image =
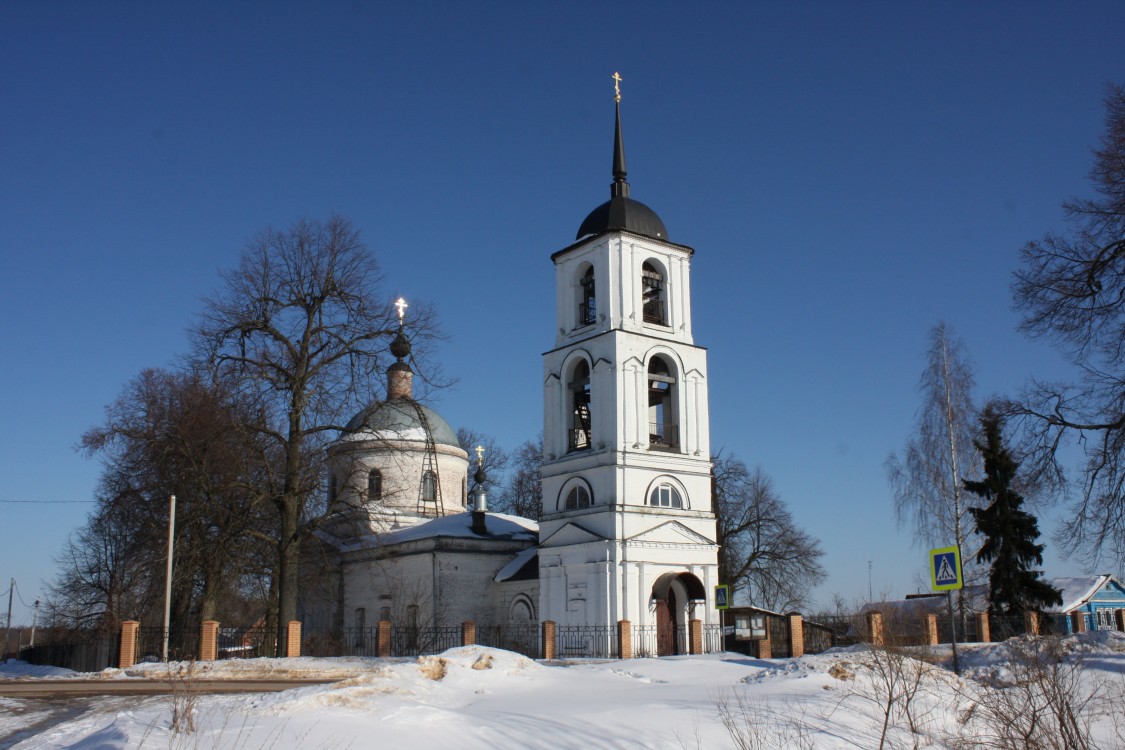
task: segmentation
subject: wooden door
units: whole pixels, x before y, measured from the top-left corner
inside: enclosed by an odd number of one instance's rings
[[[655,614],[657,631],[657,656],[675,655],[675,629],[668,600],[656,600]]]

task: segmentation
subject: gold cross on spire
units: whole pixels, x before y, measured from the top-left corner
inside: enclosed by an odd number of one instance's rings
[[[478,466],[482,465],[484,449],[482,445],[478,445],[475,450],[478,460]]]
[[[402,325],[404,318],[405,309],[409,306],[406,302],[404,298],[400,297],[394,302],[394,307],[396,307],[398,312],[398,317],[400,322],[400,326]]]
[[[623,80],[619,73],[617,71],[611,76],[615,82],[615,102],[620,102],[621,98],[620,86],[620,82]]]

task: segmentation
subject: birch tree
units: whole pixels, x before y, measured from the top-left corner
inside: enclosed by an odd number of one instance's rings
[[[900,525],[912,527],[915,540],[921,547],[957,546],[964,566],[967,562],[965,553],[968,536],[974,528],[969,512],[969,504],[978,504],[964,489],[963,478],[976,474],[979,458],[973,442],[976,435],[977,411],[973,401],[974,377],[964,344],[942,321],[930,331],[926,365],[920,381],[922,404],[917,413],[916,432],[907,442],[901,455],[891,453],[885,464],[894,497],[896,518]]]

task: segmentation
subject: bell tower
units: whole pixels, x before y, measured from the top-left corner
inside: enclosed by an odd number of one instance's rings
[[[715,622],[714,609],[708,605],[717,577],[717,544],[711,501],[707,353],[693,341],[689,268],[694,249],[670,241],[664,224],[652,209],[629,196],[621,121],[619,78],[615,73],[615,122],[610,200],[594,209],[582,223],[574,243],[551,255],[556,275],[556,331],[554,348],[544,354],[543,512],[540,521],[540,617],[566,625],[611,625],[622,619],[673,634],[669,652],[683,651],[687,646],[674,640],[691,619]]]

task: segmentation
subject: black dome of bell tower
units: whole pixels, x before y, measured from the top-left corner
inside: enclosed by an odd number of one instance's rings
[[[626,172],[620,110],[620,94],[615,97],[616,109],[613,160],[613,182],[611,186],[611,199],[592,210],[582,223],[576,235],[576,240],[610,230],[625,230],[664,241],[668,240],[667,230],[658,215],[646,205],[629,197],[630,187],[626,179]]]

